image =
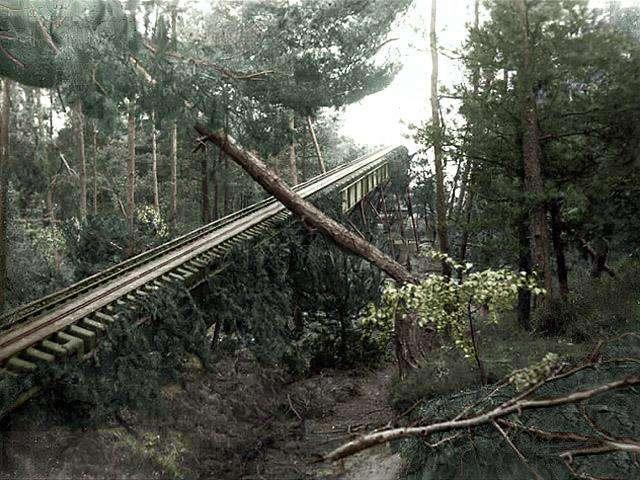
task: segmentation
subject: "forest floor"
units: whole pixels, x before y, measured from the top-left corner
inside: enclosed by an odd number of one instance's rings
[[[43,395],[0,424],[0,479],[138,479],[183,478],[244,479],[397,480],[401,467],[400,458],[384,447],[360,454],[341,464],[314,463],[325,453],[359,434],[387,424],[394,417],[387,398],[393,370],[389,367],[374,371],[327,371],[309,378],[293,382],[276,370],[258,369],[253,361],[237,359],[220,361],[215,372],[207,372],[197,366],[187,371],[181,383],[166,386],[163,391],[168,413],[156,418],[137,412],[124,412],[117,421],[88,424],[75,418],[76,406]]]

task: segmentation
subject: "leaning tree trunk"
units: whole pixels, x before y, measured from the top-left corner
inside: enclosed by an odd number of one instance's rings
[[[289,152],[289,164],[291,180],[293,185],[297,185],[299,182],[297,170],[296,160],[295,135],[295,117],[292,112],[289,117],[288,124],[289,133],[290,137]]]
[[[158,183],[157,160],[157,135],[155,125],[156,116],[155,115],[155,109],[151,114],[150,125],[151,123],[151,138],[152,160],[152,176],[153,198],[153,207],[157,214],[160,212],[159,192]]]
[[[430,43],[432,67],[431,80],[431,103],[432,119],[434,130],[434,158],[436,177],[436,227],[440,253],[449,254],[449,249],[447,223],[446,200],[446,195],[444,183],[444,171],[442,157],[442,136],[439,111],[438,88],[438,60],[436,26],[436,0],[432,0],[431,7],[430,36]],[[450,264],[443,260],[442,263],[442,272],[445,277],[451,276],[451,269]]]
[[[177,224],[177,121],[173,120],[171,127],[171,137],[170,141],[171,145],[170,152],[171,188],[171,229],[175,232]]]
[[[532,255],[534,267],[542,276],[547,294],[544,299],[550,299],[552,292],[552,279],[550,266],[549,243],[549,231],[547,219],[547,211],[544,200],[544,190],[541,166],[541,151],[538,118],[534,96],[534,82],[532,76],[532,63],[529,42],[529,27],[525,0],[517,0],[516,5],[518,7],[521,19],[521,38],[523,66],[520,80],[522,92],[523,159],[525,192],[534,199],[530,225],[532,240]]]
[[[7,279],[7,258],[8,250],[7,246],[8,182],[8,176],[10,168],[9,161],[9,133],[11,113],[11,93],[12,81],[6,78],[3,83],[2,92],[2,111],[0,115],[0,310],[2,310],[6,301]]]
[[[285,183],[256,156],[237,147],[232,139],[222,133],[211,133],[205,127],[198,125],[196,129],[200,135],[217,145],[247,172],[251,177],[295,215],[302,220],[305,225],[322,233],[339,246],[365,259],[382,270],[399,284],[416,283],[417,279],[408,270],[367,241],[352,232],[344,226],[328,216],[312,204],[301,197]],[[401,356],[398,360],[401,376],[404,372],[403,367],[415,365],[411,356],[404,356],[404,351],[412,351],[416,348],[406,336],[410,329],[407,324],[408,320],[402,315],[396,315],[394,328],[396,341],[396,350]]]
[[[135,248],[135,184],[136,166],[135,167],[136,158],[135,146],[136,138],[135,106],[130,102],[128,114],[128,141],[129,153],[127,161],[127,214],[129,237],[129,255],[133,255]]]
[[[84,132],[84,117],[83,108],[81,100],[77,100],[74,107],[75,121],[74,123],[78,158],[79,163],[80,209],[80,217],[85,220],[87,213],[87,186],[86,163],[85,149]]]

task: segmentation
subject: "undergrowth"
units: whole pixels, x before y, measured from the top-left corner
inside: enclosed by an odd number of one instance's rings
[[[423,365],[404,379],[394,381],[391,392],[391,402],[398,413],[414,408],[408,423],[430,423],[455,417],[463,408],[490,392],[499,380],[516,370],[538,362],[549,352],[558,354],[563,362],[576,363],[591,351],[595,341],[629,331],[640,332],[640,264],[634,263],[621,268],[616,278],[589,279],[583,276],[574,277],[575,289],[565,300],[558,299],[536,312],[537,325],[556,325],[555,332],[524,332],[514,318],[507,318],[498,326],[490,326],[479,332],[481,354],[487,370],[490,385],[480,386],[476,366],[450,349],[442,348],[432,351]],[[423,440],[410,440],[400,443],[398,448],[407,463],[406,478],[412,480],[438,478],[479,479],[489,478],[502,479],[527,478],[531,475],[497,431],[490,427],[479,427],[438,448],[429,448]],[[619,435],[637,437],[639,427],[633,419],[640,416],[637,394],[632,390],[610,393],[587,402],[587,407],[603,426]],[[550,444],[535,442],[523,434],[512,433],[511,439],[544,478],[565,479],[570,475]],[[609,381],[637,371],[637,366],[606,366],[562,380],[538,393],[542,396],[555,395]],[[545,411],[527,412],[524,416],[531,425],[548,430],[581,431],[588,427],[576,406],[562,408],[562,413]],[[596,477],[617,474],[616,478],[633,478],[640,473],[628,455],[615,453],[605,461],[589,458],[579,464],[581,469]],[[609,356],[625,357],[640,355],[640,342],[636,336],[630,341],[611,345],[606,349]],[[515,393],[510,390],[495,398],[495,402],[504,401]],[[437,435],[427,440],[431,443],[436,442],[442,437]]]

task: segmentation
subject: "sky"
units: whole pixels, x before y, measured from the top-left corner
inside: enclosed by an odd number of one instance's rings
[[[400,39],[391,43],[386,54],[391,54],[404,65],[390,85],[385,89],[345,108],[343,116],[342,133],[363,145],[406,145],[410,153],[416,150],[416,145],[405,137],[409,132],[408,124],[421,122],[430,118],[430,107],[429,103],[431,66],[428,36],[431,0],[415,0],[409,12],[398,20],[389,37]],[[466,37],[466,24],[473,21],[473,10],[474,0],[438,0],[437,33],[440,46],[449,50],[459,47]],[[439,55],[439,84],[450,86],[463,81],[463,75],[458,62]],[[590,4],[594,7],[605,7],[609,0],[591,0]],[[624,6],[640,5],[640,0],[623,0],[618,2]]]
[[[409,132],[408,124],[413,123],[420,123],[430,117],[430,86],[431,64],[428,38],[431,0],[415,0],[409,11],[398,20],[389,37],[400,39],[389,44],[388,53],[403,64],[402,68],[390,85],[385,89],[345,108],[343,120],[342,133],[363,145],[388,145],[405,144],[411,152],[416,148],[413,142],[403,137]],[[466,33],[465,23],[473,21],[473,0],[449,0],[445,2],[441,0],[438,4],[437,21],[438,40],[443,48],[454,49],[465,39]],[[442,56],[439,59],[439,80],[441,84],[451,85],[461,81],[463,77],[457,63]]]

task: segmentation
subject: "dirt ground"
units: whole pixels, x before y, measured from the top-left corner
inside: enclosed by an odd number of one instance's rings
[[[168,413],[158,418],[150,418],[138,413],[126,412],[111,424],[68,426],[73,416],[73,406],[51,404],[46,397],[40,397],[0,424],[0,480],[35,479],[161,479],[168,478],[232,480],[277,479],[335,479],[396,480],[401,468],[400,459],[385,447],[363,453],[337,465],[314,463],[324,453],[359,434],[387,423],[393,415],[386,398],[391,369],[360,373],[332,371],[293,383],[275,370],[259,370],[253,362],[236,359],[219,363],[216,372],[206,372],[196,367],[186,373],[181,383],[165,387],[163,393],[168,405]]]

